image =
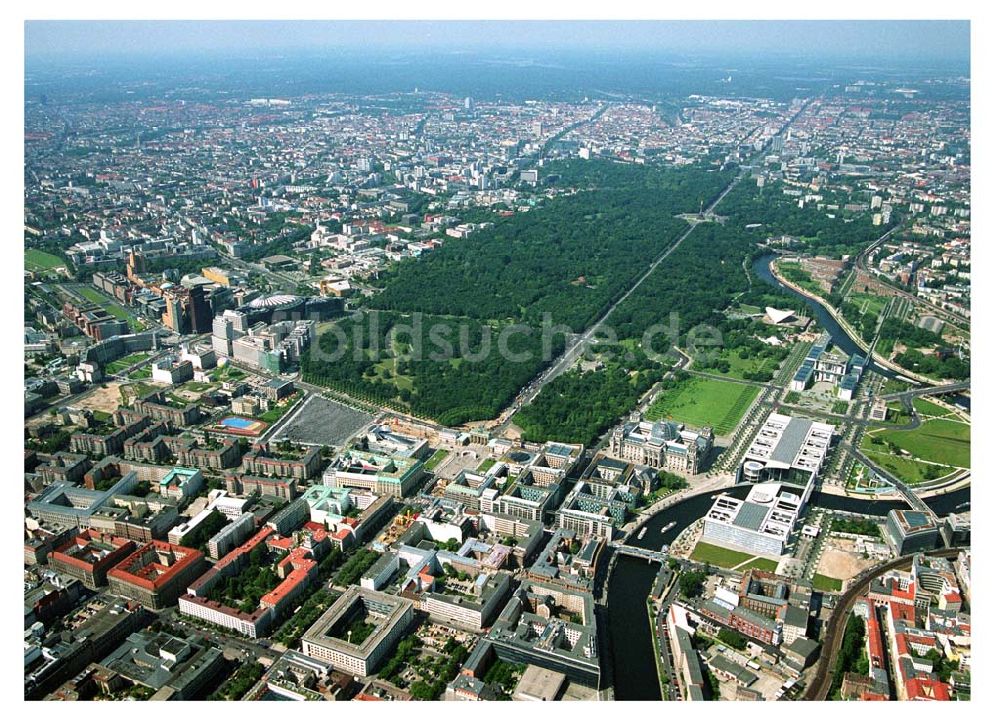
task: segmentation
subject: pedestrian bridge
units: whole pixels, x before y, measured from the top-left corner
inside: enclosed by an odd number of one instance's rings
[[[930,386],[881,395],[880,398],[886,401],[902,400],[919,396],[927,396],[945,394],[970,388],[970,379],[949,384]]]
[[[663,563],[668,559],[668,555],[661,551],[656,551],[624,544],[620,544],[615,546],[618,554],[624,554],[643,559],[652,562]]]

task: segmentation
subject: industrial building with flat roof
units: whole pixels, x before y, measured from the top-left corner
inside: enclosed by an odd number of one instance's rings
[[[386,494],[398,498],[409,496],[423,476],[423,464],[417,459],[409,457],[388,455],[355,449],[350,449],[345,451],[327,467],[323,474],[323,484],[333,487],[355,487],[367,489],[380,494]]]
[[[128,494],[138,483],[138,478],[135,472],[130,472],[106,490],[100,491],[63,483],[52,484],[27,504],[28,512],[41,521],[60,524],[68,527],[77,526],[85,528],[90,526],[91,516],[108,503],[110,499],[119,494]]]
[[[607,484],[598,479],[594,481],[582,480],[577,481],[559,509],[555,513],[556,523],[559,527],[573,530],[582,534],[591,535],[610,541],[615,528],[623,526],[629,511],[634,508],[638,499],[638,491],[626,484],[614,485]]]
[[[566,676],[561,673],[532,665],[528,665],[512,694],[512,700],[523,701],[549,701],[556,700],[566,685]]]
[[[604,538],[587,535],[582,535],[568,529],[556,529],[546,546],[526,573],[527,579],[547,583],[556,584],[566,588],[583,592],[592,592],[597,565],[597,561],[605,542]]]
[[[195,637],[183,639],[163,633],[136,632],[130,635],[124,643],[102,661],[95,674],[104,692],[109,693],[132,684],[142,685],[158,692],[155,698],[165,700],[191,700],[224,666],[223,654],[217,647]]]

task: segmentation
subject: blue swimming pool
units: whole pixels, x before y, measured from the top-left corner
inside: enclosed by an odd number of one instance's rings
[[[220,420],[221,425],[238,429],[245,429],[255,424],[254,420],[237,417],[227,417]]]

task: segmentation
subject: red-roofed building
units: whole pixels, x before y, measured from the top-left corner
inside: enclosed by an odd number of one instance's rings
[[[892,621],[903,621],[910,625],[915,625],[915,607],[911,604],[907,604],[895,601],[891,601],[888,606],[890,617]]]
[[[949,611],[958,611],[961,609],[962,597],[960,593],[954,591],[950,592],[942,593],[941,599],[944,604],[940,606]]]
[[[96,589],[107,584],[107,572],[134,551],[136,543],[126,538],[118,537],[92,529],[86,529],[76,534],[69,540],[56,548],[48,557],[48,563],[51,568],[65,575],[78,579],[90,589]]]
[[[882,638],[881,628],[876,613],[875,605],[869,600],[869,613],[867,621],[867,644],[869,661],[872,668],[885,669],[885,653]]]
[[[353,546],[353,542],[354,536],[351,530],[345,527],[332,534],[331,539],[333,545],[343,552]]]
[[[906,700],[921,700],[944,701],[950,700],[950,685],[939,680],[920,677],[908,679],[905,683]]]
[[[929,661],[921,660],[932,650],[938,650],[937,639],[934,635],[914,627],[914,606],[890,601],[888,608],[888,625],[895,631],[891,639],[893,650],[897,697],[901,700],[949,700],[951,692],[950,685],[942,681],[931,671]]]
[[[185,587],[190,582],[201,572],[204,556],[200,551],[153,539],[132,553],[109,571],[107,576],[111,592],[137,601],[148,609],[157,610],[174,604]]]
[[[278,564],[278,573],[284,577],[283,581],[271,591],[262,597],[260,603],[262,607],[273,609],[274,618],[280,617],[290,605],[308,586],[317,573],[317,563],[307,557],[309,553],[302,548],[296,548]]]
[[[314,530],[304,546],[296,547],[293,537],[281,537],[268,527],[263,527],[255,536],[221,560],[208,572],[192,584],[178,602],[181,612],[236,631],[248,637],[257,638],[265,635],[309,586],[318,573],[317,557],[329,547],[326,530]],[[246,567],[252,550],[265,542],[270,550],[279,553],[287,553],[274,565],[281,582],[273,589],[261,597],[257,610],[247,613],[211,600],[206,597],[214,586],[222,583],[224,579],[237,575]]]
[[[273,536],[268,542],[268,548],[275,551],[287,552],[291,550],[294,544],[294,539],[288,537]]]

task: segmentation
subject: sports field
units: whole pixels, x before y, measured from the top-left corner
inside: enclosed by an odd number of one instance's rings
[[[36,249],[25,249],[25,268],[32,270],[47,270],[67,265],[64,261],[55,255]]]
[[[704,562],[723,568],[731,569],[751,559],[755,555],[732,550],[707,543],[703,541],[699,541],[690,555],[691,561]]]
[[[266,429],[268,425],[261,421],[234,415],[230,415],[222,419],[217,423],[210,426],[209,429],[215,431],[233,435],[248,436],[258,436]]]
[[[691,427],[712,426],[716,434],[727,435],[732,431],[761,390],[756,386],[692,376],[661,392],[645,415],[647,419],[653,421],[665,419],[681,422]]]

